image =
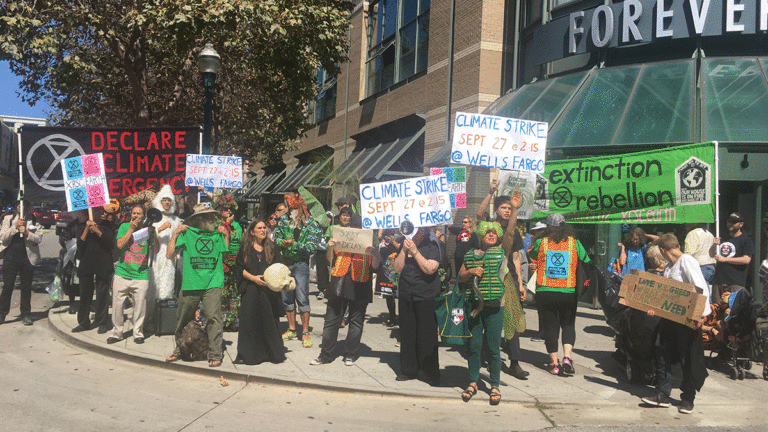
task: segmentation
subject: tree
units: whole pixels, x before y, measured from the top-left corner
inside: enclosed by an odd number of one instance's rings
[[[42,98],[49,101],[55,124],[89,127],[150,126],[188,126],[202,123],[203,90],[197,67],[197,55],[207,41],[211,41],[222,58],[214,95],[214,132],[220,153],[234,153],[266,163],[279,161],[291,140],[295,140],[306,127],[306,102],[316,96],[315,74],[319,66],[338,73],[338,64],[346,59],[351,2],[341,0],[20,0],[0,1],[0,60],[10,60],[11,70],[22,78],[21,87],[23,100],[33,105]]]

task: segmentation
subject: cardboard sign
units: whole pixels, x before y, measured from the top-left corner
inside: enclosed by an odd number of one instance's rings
[[[362,254],[366,254],[366,249],[372,245],[372,232],[367,230],[337,226],[332,227],[332,238],[335,242],[334,251],[346,252]]]
[[[466,208],[466,167],[449,167],[447,168],[431,168],[430,175],[439,175],[445,173],[447,178],[450,191],[451,207],[452,209],[461,208]]]
[[[450,197],[451,192],[446,174],[441,175],[411,178],[386,182],[365,184],[360,185],[362,224],[363,229],[399,228],[401,222],[405,220],[411,221],[415,227],[440,225],[452,223],[452,217]]]
[[[543,173],[545,168],[545,154],[548,129],[548,123],[478,114],[474,114],[458,112],[456,116],[451,156],[451,163],[481,166],[509,170],[522,170]]]
[[[619,294],[619,303],[644,312],[652,309],[657,316],[694,328],[694,320],[701,320],[706,302],[706,297],[699,293],[698,289],[693,285],[640,271],[633,270],[631,274],[625,276],[622,283]]]
[[[242,177],[242,157],[207,155],[187,154],[186,161],[186,172],[185,185],[189,187],[195,187],[202,186],[208,189],[238,188],[242,188],[243,184]]]
[[[546,203],[541,213],[535,212],[533,217],[537,219],[546,217],[546,212],[563,213],[569,223],[617,223],[625,224],[694,223],[715,222],[715,143],[708,142],[632,153],[553,161],[548,162],[544,176],[537,181],[537,203],[543,196]]]
[[[518,210],[518,219],[526,220],[531,218],[534,208],[534,198],[536,186],[536,180],[537,174],[529,171],[518,171],[500,170],[498,179],[499,181],[498,192],[498,196],[511,196],[516,189],[522,192],[522,201],[521,206]]]
[[[106,178],[103,158],[101,153],[95,153],[61,160],[66,198],[69,211],[74,211],[103,206],[109,203],[109,192]]]

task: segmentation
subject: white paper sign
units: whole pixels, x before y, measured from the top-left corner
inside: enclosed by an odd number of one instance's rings
[[[385,182],[364,184],[360,186],[362,225],[364,229],[397,228],[403,220],[410,220],[416,227],[448,224],[452,223],[451,201],[450,197],[451,191],[446,174],[431,176],[421,177]]]
[[[372,246],[372,232],[367,230],[337,226],[332,227],[332,238],[335,242],[334,249],[335,251],[365,254],[368,247]]]
[[[133,239],[134,243],[141,243],[145,241],[149,238],[149,232],[148,228],[143,228],[138,230],[133,233]]]
[[[456,115],[451,157],[451,163],[481,166],[509,170],[522,170],[543,173],[545,165],[545,154],[548,129],[548,123],[477,114],[458,112]]]
[[[521,206],[518,211],[518,219],[526,220],[531,218],[534,206],[534,197],[536,185],[536,178],[537,174],[529,171],[519,171],[499,170],[499,178],[498,196],[510,196],[516,189],[522,192],[522,201]]]
[[[187,154],[186,161],[186,172],[185,185],[193,187],[202,186],[208,188],[214,188],[218,189],[227,188],[242,188],[243,184],[242,177],[242,157],[207,155]]]

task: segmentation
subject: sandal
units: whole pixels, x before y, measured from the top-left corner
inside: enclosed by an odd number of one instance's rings
[[[209,360],[209,367],[217,367],[221,366],[222,362],[221,360]]]
[[[564,357],[563,359],[562,368],[564,374],[568,374],[570,375],[575,374],[575,370],[573,361],[568,357]]]
[[[494,406],[499,404],[501,399],[501,394],[498,388],[494,387],[492,387],[490,393],[490,405]]]
[[[311,348],[313,345],[310,332],[304,332],[302,338],[302,344],[304,348]]]
[[[282,335],[282,340],[285,341],[289,341],[297,338],[297,334],[296,330],[290,329],[289,329],[284,333]]]
[[[180,355],[174,354],[173,354],[166,357],[165,362],[170,362],[168,363],[175,362],[181,359]]]
[[[475,383],[471,383],[473,384],[469,384],[469,385],[466,389],[461,395],[463,402],[467,402],[477,393],[478,389]]]
[[[546,368],[551,374],[556,376],[560,375],[560,365],[558,364],[550,364],[546,366]]]

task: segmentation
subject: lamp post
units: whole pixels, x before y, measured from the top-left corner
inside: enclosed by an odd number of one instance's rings
[[[198,66],[202,78],[205,94],[204,120],[202,154],[211,154],[212,119],[212,105],[213,91],[220,64],[221,57],[215,50],[210,40],[205,46],[198,56]]]

